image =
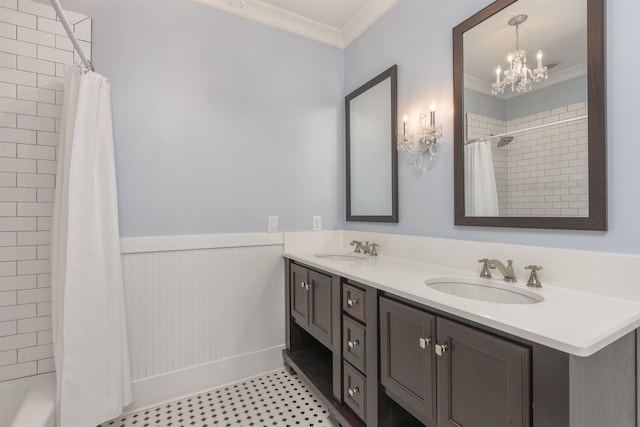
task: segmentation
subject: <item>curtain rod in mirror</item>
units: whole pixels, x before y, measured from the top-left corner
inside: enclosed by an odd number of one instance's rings
[[[465,145],[478,142],[484,141],[495,138],[499,138],[504,136],[508,136],[547,127],[555,125],[567,123],[579,120],[587,119],[589,115],[583,115],[577,117],[566,119],[540,125],[530,127],[523,129],[506,132],[498,134],[486,136],[465,141]]]

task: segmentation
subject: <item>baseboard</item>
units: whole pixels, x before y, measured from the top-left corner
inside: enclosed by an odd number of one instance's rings
[[[124,409],[126,413],[134,412],[150,406],[154,406],[183,397],[193,395],[203,391],[233,383],[278,369],[283,366],[282,351],[283,345],[251,353],[188,368],[134,381],[133,386],[134,401]]]

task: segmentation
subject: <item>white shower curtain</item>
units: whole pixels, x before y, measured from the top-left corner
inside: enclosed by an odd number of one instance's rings
[[[494,169],[490,143],[486,141],[480,141],[465,145],[465,208],[467,216],[499,216],[498,200]]]
[[[94,72],[83,73],[78,67],[65,68],[65,84],[63,112],[58,152],[58,163],[52,232],[52,282],[54,351],[57,380],[57,425],[64,427],[86,427],[98,425],[121,414],[123,407],[132,401],[131,379],[126,329],[120,253],[117,200],[113,144],[110,89],[107,79]]]

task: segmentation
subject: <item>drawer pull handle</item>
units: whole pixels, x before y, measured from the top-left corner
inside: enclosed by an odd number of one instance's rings
[[[431,344],[431,338],[420,338],[419,340],[419,344],[420,348],[424,349]]]
[[[354,305],[358,303],[358,301],[359,300],[355,299],[348,298],[347,300],[347,304],[349,307],[353,307]]]
[[[359,341],[357,340],[353,341],[349,340],[348,343],[348,347],[351,348],[357,347],[359,345]]]
[[[357,387],[355,388],[350,388],[348,389],[348,393],[350,397],[354,397],[358,392],[359,394],[359,388]]]
[[[443,356],[443,355],[447,350],[447,345],[445,344],[436,344],[435,347],[435,353],[439,356]]]

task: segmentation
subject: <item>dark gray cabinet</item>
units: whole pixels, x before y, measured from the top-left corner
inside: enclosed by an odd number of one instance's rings
[[[290,281],[291,315],[299,325],[327,347],[332,348],[332,278],[296,264],[292,264],[290,270]]]
[[[435,354],[433,350],[436,323],[435,316],[423,311],[386,298],[380,298],[379,306],[380,314],[380,343],[381,383],[388,395],[403,405],[408,411],[421,420],[435,420],[436,410],[436,375]]]
[[[367,426],[374,427],[379,426],[378,411],[378,370],[377,321],[377,290],[352,282],[347,284],[345,280],[342,284],[342,343],[343,371],[343,401]]]
[[[529,427],[531,421],[530,406],[530,349],[387,298],[380,298],[380,343],[381,381],[386,393],[416,417],[428,425],[464,427]]]
[[[362,372],[366,372],[366,327],[360,324],[346,316],[343,316],[342,348],[343,358],[356,368]]]
[[[497,426],[530,427],[530,349],[522,346],[443,318],[437,318],[437,350],[440,355],[437,359],[438,408],[437,417],[439,427],[493,427]]]
[[[286,260],[285,310],[287,314],[285,327],[286,347],[283,351],[284,361],[320,398],[327,407],[334,421],[345,427],[497,427],[600,427],[605,426],[636,427],[636,332],[632,331],[598,352],[586,358],[572,355],[472,321],[403,298],[291,260]]]

